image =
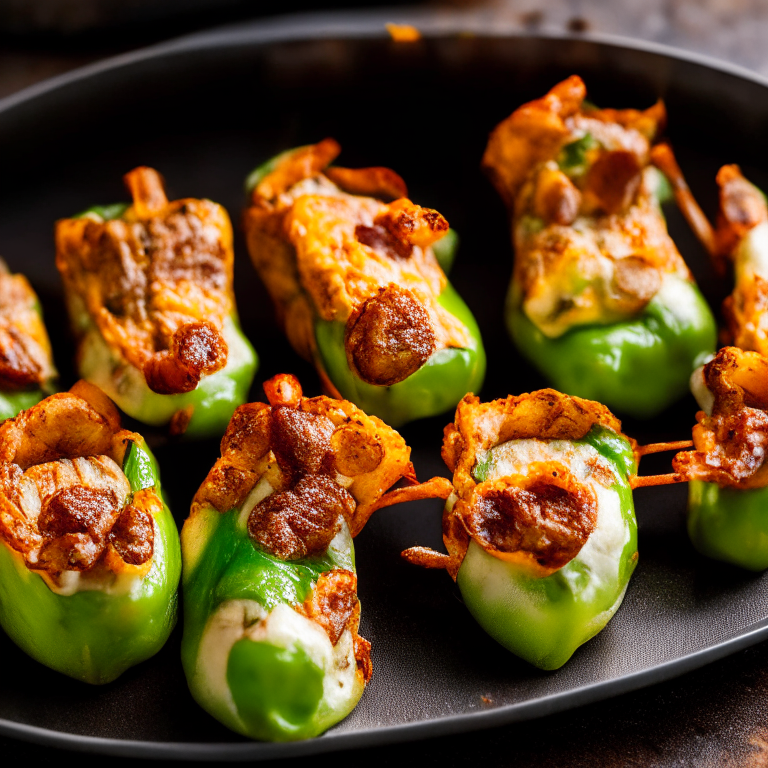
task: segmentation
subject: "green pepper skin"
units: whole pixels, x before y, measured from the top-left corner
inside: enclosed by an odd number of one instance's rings
[[[578,647],[601,631],[620,606],[637,561],[637,526],[629,477],[636,472],[634,457],[628,441],[607,429],[596,426],[581,442],[590,444],[614,466],[617,479],[611,490],[617,494],[620,519],[613,520],[614,530],[622,533],[611,548],[589,554],[588,542],[574,559],[549,576],[537,578],[517,566],[494,557],[472,540],[458,573],[457,582],[466,606],[485,631],[514,654],[543,670],[554,670],[566,663]]]
[[[753,489],[721,488],[715,483],[694,480],[689,482],[689,498],[687,526],[690,539],[697,551],[706,556],[754,571],[762,571],[768,568],[768,487]]]
[[[211,375],[202,378],[196,389],[183,394],[167,395],[158,394],[149,389],[142,373],[128,362],[117,356],[105,342],[95,325],[88,319],[82,319],[85,330],[79,357],[79,372],[82,377],[100,387],[124,412],[141,422],[153,426],[161,426],[168,423],[176,412],[189,406],[193,408],[191,419],[184,434],[185,438],[195,439],[220,436],[224,432],[235,409],[247,401],[249,390],[258,365],[258,358],[252,345],[242,332],[234,316],[225,323],[224,334],[229,347],[229,355],[225,367]]]
[[[23,410],[25,410],[40,402],[46,395],[43,390],[38,388],[38,389],[27,390],[15,392],[0,392],[0,422],[14,417]]]
[[[442,238],[432,245],[432,249],[440,267],[446,275],[450,274],[460,242],[459,237],[455,230],[450,228]]]
[[[388,424],[396,428],[410,421],[433,416],[454,408],[460,399],[469,392],[478,392],[482,385],[486,367],[486,357],[478,326],[467,306],[449,282],[439,297],[439,303],[465,325],[472,340],[472,346],[464,349],[448,348],[437,351],[420,369],[403,381],[388,387],[374,386],[360,380],[349,368],[344,344],[345,324],[340,322],[316,320],[315,333],[319,358],[318,365],[324,370],[344,398],[353,402],[368,414],[376,415]]]
[[[660,292],[648,305],[639,318],[607,325],[592,325],[573,328],[558,338],[548,338],[528,318],[522,310],[520,292],[513,282],[509,290],[506,314],[508,329],[518,348],[547,378],[553,387],[565,393],[601,402],[611,409],[639,418],[651,418],[686,394],[691,373],[715,352],[717,329],[712,313],[695,284],[679,279],[675,301],[670,301]]]
[[[355,572],[353,543],[346,526],[325,554],[285,563],[255,546],[247,532],[246,521],[238,509],[222,514],[206,505],[187,521],[182,532],[184,615],[182,661],[192,695],[203,708],[229,728],[251,738],[273,741],[289,741],[314,737],[348,715],[360,699],[365,685],[356,681],[341,692],[340,687],[311,655],[300,638],[281,642],[256,641],[240,635],[216,644],[210,640],[218,611],[241,600],[240,605],[252,605],[270,615],[276,610],[287,610],[286,615],[298,617],[292,606],[302,604],[319,575],[336,567]],[[221,652],[217,662],[216,648]]]
[[[177,589],[181,573],[181,556],[177,529],[169,509],[163,501],[163,512],[156,516],[156,532],[152,565],[148,574],[126,594],[113,594],[92,590],[63,595],[53,592],[39,574],[27,568],[21,557],[6,545],[0,545],[0,623],[8,636],[26,653],[41,663],[59,672],[87,683],[100,684],[111,682],[129,668],[154,655],[162,648],[175,624],[177,615]],[[153,485],[162,501],[157,464],[143,440],[130,446],[123,466],[133,492]]]

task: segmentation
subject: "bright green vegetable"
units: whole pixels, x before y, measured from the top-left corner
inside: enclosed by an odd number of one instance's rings
[[[247,530],[248,515],[238,508],[222,514],[207,505],[192,515],[181,532],[184,558],[184,631],[181,657],[191,692],[202,707],[232,730],[260,740],[286,741],[314,737],[349,714],[363,694],[364,685],[358,673],[352,645],[344,635],[334,647],[323,630],[293,609],[304,601],[320,575],[335,568],[354,572],[354,550],[348,527],[344,526],[324,554],[284,562],[254,544]],[[264,478],[254,491],[263,497],[270,491]]]
[[[723,488],[714,483],[693,480],[689,482],[688,532],[694,547],[703,555],[755,571],[768,569],[768,487],[753,489]]]
[[[495,557],[472,540],[458,572],[457,582],[466,605],[479,624],[495,639],[509,650],[537,667],[548,670],[557,669],[567,662],[578,647],[601,631],[619,608],[637,561],[637,527],[629,478],[636,473],[634,456],[629,442],[611,430],[597,425],[580,441],[550,441],[553,461],[569,445],[580,446],[584,459],[598,454],[608,461],[615,475],[615,481],[609,489],[594,484],[598,497],[598,516],[596,528],[575,558],[550,575],[538,578],[520,566]],[[491,455],[480,467],[479,481],[494,477],[494,459]],[[502,445],[488,452],[494,455]]]
[[[359,379],[349,368],[344,344],[345,324],[340,322],[330,322],[319,319],[315,321],[315,332],[320,363],[343,397],[355,403],[367,413],[378,416],[393,428],[416,419],[437,415],[451,409],[466,393],[479,391],[485,375],[486,360],[479,330],[473,316],[453,287],[449,283],[439,298],[439,303],[461,321],[468,329],[473,345],[465,349],[453,348],[438,350],[420,369],[403,381],[387,387],[374,386]]]
[[[692,371],[710,357],[715,349],[717,328],[711,311],[694,283],[677,278],[668,278],[661,289],[638,318],[605,325],[589,325],[573,328],[557,338],[546,337],[522,311],[520,292],[514,283],[510,286],[506,315],[508,329],[518,347],[559,391],[604,403],[612,409],[643,418],[654,416],[685,394]]]
[[[245,402],[258,364],[258,359],[253,347],[242,332],[235,318],[225,320],[223,334],[228,346],[228,355],[225,367],[211,375],[202,378],[196,389],[182,394],[162,395],[150,390],[141,371],[120,356],[106,344],[101,334],[87,316],[82,317],[86,330],[81,340],[80,375],[100,387],[124,412],[143,423],[153,426],[167,424],[176,412],[192,406],[192,417],[183,435],[192,438],[203,438],[223,433],[236,407]]]
[[[155,515],[154,551],[149,573],[137,580],[124,581],[124,576],[106,577],[103,588],[90,587],[70,594],[54,592],[39,573],[27,568],[21,556],[7,545],[0,543],[0,623],[8,636],[24,651],[38,661],[55,670],[85,682],[100,684],[112,681],[130,667],[152,656],[162,648],[175,624],[177,611],[177,588],[182,570],[178,534],[169,508],[163,503],[162,512]],[[130,444],[122,467],[134,493],[152,486],[162,501],[157,463],[149,450],[142,440]]]

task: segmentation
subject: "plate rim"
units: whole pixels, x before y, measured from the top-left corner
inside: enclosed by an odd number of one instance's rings
[[[575,41],[652,54],[709,68],[768,88],[768,78],[745,67],[704,54],[651,41],[595,32],[576,33],[554,29],[521,30],[517,23],[475,11],[412,9],[386,9],[318,12],[282,15],[212,28],[100,60],[47,79],[0,99],[0,121],[15,109],[74,84],[146,62],[197,51],[326,39],[388,38],[386,23],[399,23],[415,25],[426,39],[469,33],[495,38]],[[283,743],[257,742],[169,742],[108,738],[65,732],[0,718],[0,736],[67,750],[124,757],[201,761],[217,759],[231,761],[285,758],[411,741],[490,728],[545,716],[623,694],[677,677],[768,639],[768,618],[755,623],[742,634],[690,654],[621,677],[484,711],[466,713],[429,720],[337,733],[329,732],[314,739]]]

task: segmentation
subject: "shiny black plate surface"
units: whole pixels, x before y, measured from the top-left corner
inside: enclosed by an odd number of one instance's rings
[[[401,13],[300,17],[198,35],[105,62],[45,83],[0,102],[0,251],[13,269],[26,272],[41,295],[65,387],[73,383],[72,353],[54,261],[53,221],[95,204],[125,200],[121,174],[143,163],[164,173],[170,197],[210,197],[227,206],[236,225],[244,203],[243,180],[253,167],[280,150],[334,135],[342,144],[344,165],[390,165],[406,178],[412,199],[443,212],[463,241],[452,278],[479,320],[489,356],[486,399],[539,388],[544,382],[517,355],[503,329],[503,300],[512,260],[505,209],[478,168],[488,131],[512,110],[574,72],[585,77],[591,101],[604,106],[643,107],[663,96],[669,108],[668,134],[694,190],[710,214],[715,204],[714,174],[721,164],[736,161],[753,181],[767,188],[768,89],[759,77],[731,67],[663,49],[601,38],[522,37],[470,17],[413,15],[426,39],[409,45],[391,43],[383,24]],[[196,706],[187,690],[179,661],[179,629],[160,654],[101,689],[77,683],[37,665],[1,635],[0,733],[76,749],[127,755],[200,759],[262,759],[413,739],[535,717],[620,693],[677,675],[768,637],[768,576],[748,574],[708,561],[692,552],[684,528],[685,487],[640,490],[636,495],[640,532],[640,561],[623,606],[609,626],[558,672],[543,673],[516,659],[490,639],[472,620],[446,574],[412,568],[399,559],[399,551],[415,544],[440,546],[440,503],[424,501],[379,512],[356,542],[363,635],[373,643],[374,677],[353,715],[318,739],[291,745],[255,744],[230,733]],[[309,395],[320,392],[315,373],[292,352],[275,325],[267,296],[255,276],[238,233],[236,287],[243,325],[262,358],[252,397],[261,398],[260,382],[278,372],[296,372]],[[152,435],[177,522],[182,524],[194,492],[218,454],[216,440],[193,445],[165,443]],[[446,416],[404,427],[420,477],[445,472],[438,454]],[[641,440],[687,438],[697,406],[690,397],[649,424],[625,420],[625,431]],[[670,229],[713,305],[718,307],[728,285],[717,281],[678,213],[669,212]],[[643,471],[663,467],[664,458],[652,457]]]

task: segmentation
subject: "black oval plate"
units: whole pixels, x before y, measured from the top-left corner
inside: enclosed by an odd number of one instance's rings
[[[669,106],[669,136],[694,189],[709,212],[715,205],[714,173],[723,162],[738,162],[753,181],[768,189],[765,160],[768,111],[766,81],[743,70],[663,48],[597,37],[525,37],[470,16],[396,13],[327,15],[271,21],[193,36],[100,63],[40,84],[0,102],[0,250],[13,269],[26,272],[41,294],[65,386],[74,380],[59,280],[54,265],[52,222],[94,204],[125,199],[120,176],[138,164],[153,165],[165,175],[170,196],[211,197],[227,206],[236,224],[244,202],[243,179],[254,166],[280,150],[334,135],[342,144],[344,165],[388,165],[404,175],[414,200],[442,211],[463,238],[453,278],[480,322],[489,356],[486,399],[541,387],[543,381],[517,356],[503,329],[502,306],[512,260],[505,209],[478,169],[488,131],[520,103],[540,95],[565,76],[578,72],[586,80],[591,101],[606,106],[645,107],[662,95]],[[257,759],[315,753],[492,726],[573,707],[675,676],[768,637],[768,577],[744,573],[701,558],[692,551],[684,531],[685,488],[639,490],[640,562],[618,616],[561,670],[545,674],[512,657],[475,625],[446,574],[411,568],[399,559],[399,551],[414,544],[440,546],[440,504],[431,501],[379,512],[356,542],[364,634],[373,644],[374,676],[358,708],[344,721],[319,739],[295,744],[255,744],[231,733],[194,705],[179,665],[179,629],[161,653],[108,686],[93,689],[38,666],[1,636],[0,733],[47,744],[111,754],[198,759]],[[282,336],[237,235],[237,293],[244,326],[262,358],[258,382],[280,371],[296,372],[309,395],[320,392],[315,373],[294,355]],[[183,521],[193,494],[217,455],[216,441],[193,445],[159,445],[158,456],[178,523]],[[625,431],[641,440],[687,438],[697,406],[690,397],[651,423],[625,422]],[[404,428],[420,475],[445,473],[438,454],[446,416]],[[670,228],[710,300],[717,306],[728,287],[717,280],[677,212],[669,212]],[[383,23],[394,19],[416,23],[426,38],[410,45],[390,42]],[[651,457],[645,472],[663,466],[664,457]]]

